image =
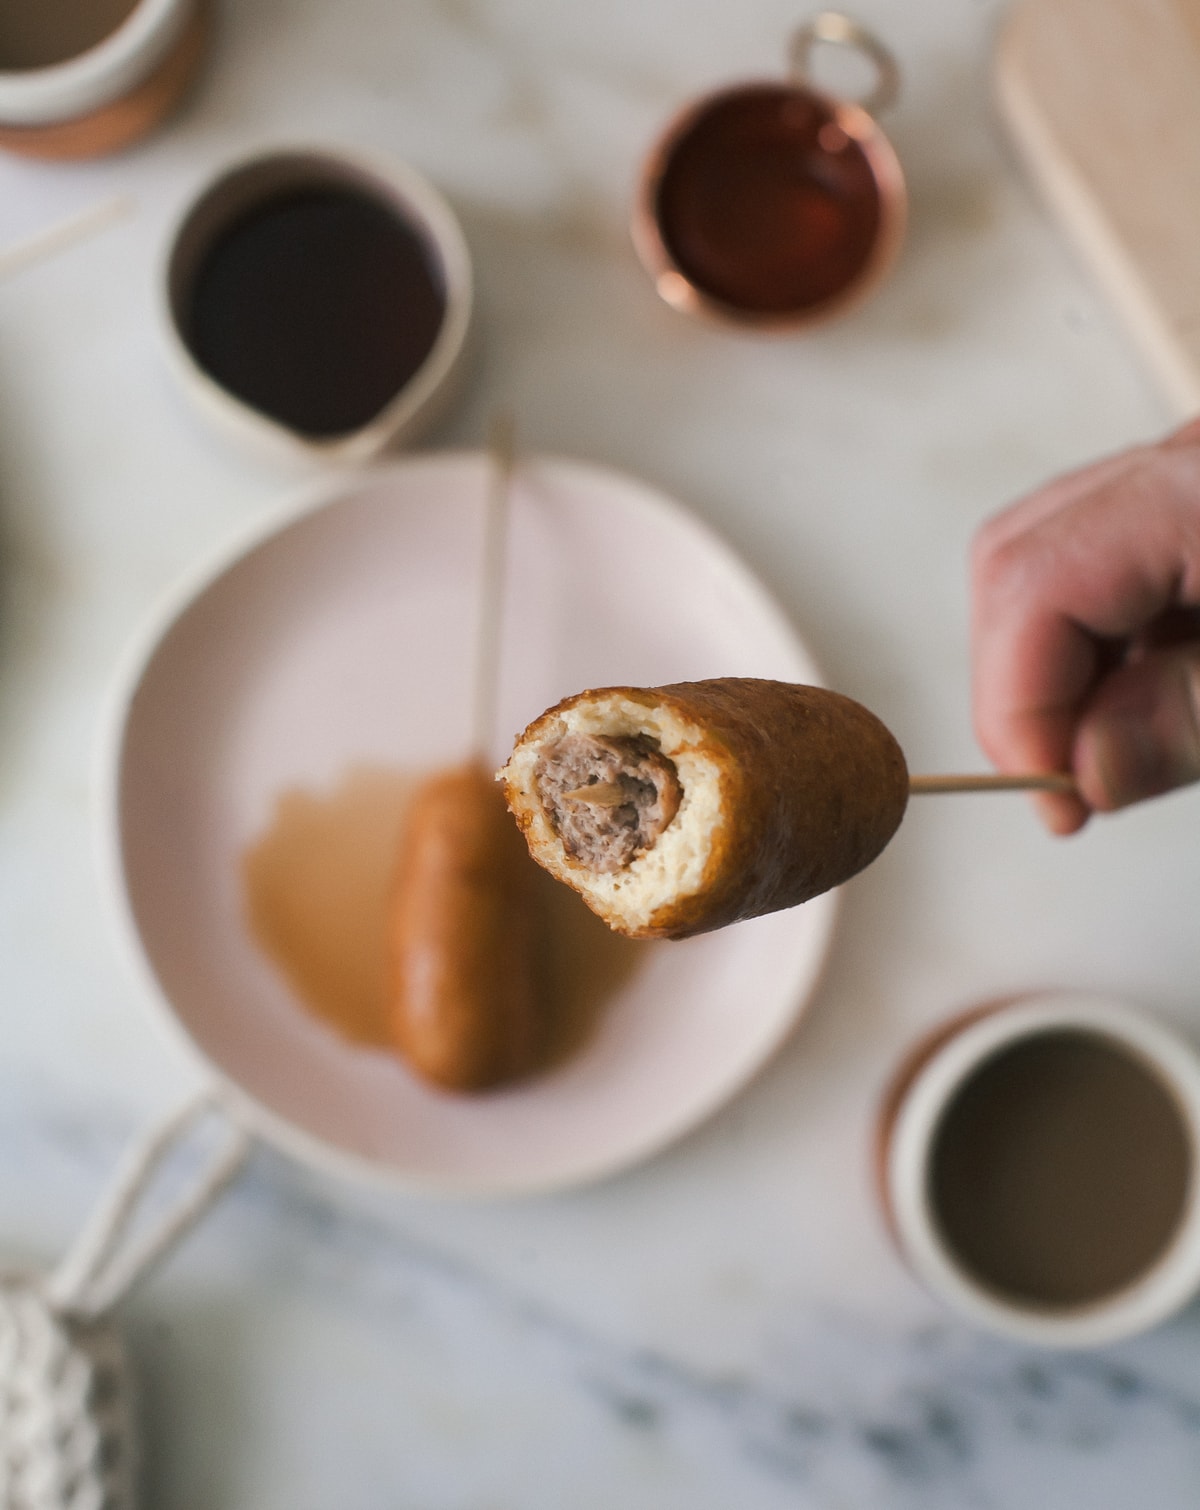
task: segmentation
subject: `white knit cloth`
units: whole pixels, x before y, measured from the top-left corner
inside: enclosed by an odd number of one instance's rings
[[[134,1467],[125,1356],[119,1332],[110,1318],[81,1322],[54,1312],[34,1279],[10,1277],[0,1281],[0,1506],[7,1510],[123,1510],[132,1504]]]
[[[138,1279],[160,1260],[233,1178],[245,1156],[249,1140],[214,1096],[206,1095],[183,1106],[129,1151],[112,1187],[74,1247],[50,1275],[0,1275],[0,1510],[132,1510],[135,1499],[137,1456],[126,1353],[111,1309]],[[193,1185],[135,1237],[134,1228],[154,1175],[173,1150],[204,1121],[215,1117],[226,1123],[223,1143],[210,1156]]]

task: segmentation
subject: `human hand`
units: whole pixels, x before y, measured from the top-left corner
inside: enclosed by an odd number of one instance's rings
[[[972,552],[972,674],[976,733],[985,751],[1003,772],[1073,771],[1080,795],[1040,794],[1035,799],[1050,830],[1065,835],[1082,827],[1092,811],[1112,810],[1200,779],[1200,420],[1156,444],[1134,448],[1057,479],[990,519],[977,533]]]

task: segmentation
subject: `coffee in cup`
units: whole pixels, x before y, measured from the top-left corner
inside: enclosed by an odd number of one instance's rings
[[[163,281],[163,325],[168,356],[186,392],[218,427],[263,454],[337,466],[367,461],[389,446],[411,439],[441,413],[461,372],[472,301],[472,275],[467,247],[457,219],[436,188],[406,164],[358,150],[295,145],[268,150],[225,168],[189,203],[169,242]]]
[[[1099,1344],[1143,1330],[1182,1306],[1200,1286],[1200,1055],[1172,1030],[1120,1003],[1090,996],[1061,994],[991,1005],[954,1019],[918,1044],[892,1081],[879,1122],[878,1169],[885,1212],[902,1253],[929,1288],[969,1318],[1007,1335],[1058,1346]]]

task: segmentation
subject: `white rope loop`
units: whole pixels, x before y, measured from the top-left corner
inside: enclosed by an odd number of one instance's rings
[[[249,1147],[249,1136],[232,1121],[216,1094],[206,1093],[179,1108],[128,1150],[110,1189],[75,1244],[45,1282],[45,1294],[52,1305],[61,1312],[94,1317],[108,1310],[155,1264],[204,1213],[240,1168]],[[200,1179],[135,1241],[132,1229],[156,1175],[171,1154],[208,1119],[220,1118],[225,1137]]]

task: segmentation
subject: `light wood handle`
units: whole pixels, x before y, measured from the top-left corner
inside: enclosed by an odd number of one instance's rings
[[[1069,773],[1041,773],[1022,775],[990,774],[920,775],[910,777],[910,795],[986,791],[1037,790],[1077,795],[1076,779]]]
[[[1074,778],[1066,773],[1046,773],[1015,776],[996,774],[929,775],[910,777],[910,795],[924,794],[1008,790],[1039,790],[1073,793],[1077,790]],[[633,799],[617,782],[599,782],[564,793],[565,799],[602,807],[622,806]]]
[[[516,463],[515,419],[508,409],[498,409],[491,417],[488,433],[487,458],[488,475],[485,508],[482,575],[476,634],[475,680],[472,708],[473,744],[479,759],[488,762],[495,728],[504,605],[505,572],[511,486]]]

